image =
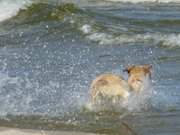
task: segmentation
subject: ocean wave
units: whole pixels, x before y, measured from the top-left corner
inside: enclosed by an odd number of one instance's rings
[[[3,0],[1,1],[0,2],[0,22],[1,22],[10,18],[16,15],[17,15],[20,10],[20,9],[24,9],[25,8],[33,2],[29,0],[13,0],[15,1],[7,0]]]
[[[15,22],[19,24],[30,24],[30,25],[39,23],[40,22],[57,21],[67,22],[69,20],[77,13],[81,10],[73,4],[69,3],[63,3],[59,5],[52,5],[52,4],[33,2],[35,3],[33,3],[25,8],[26,9],[20,9],[16,16],[13,19],[17,20],[13,22]]]
[[[104,32],[100,32],[93,30],[92,26],[85,24],[80,29],[85,35],[87,39],[88,39],[92,41],[96,42],[101,45],[121,44],[130,43],[139,43],[143,42],[151,43],[149,42],[156,44],[165,46],[174,47],[179,46],[180,48],[180,34],[176,34],[172,33],[168,34],[160,33],[154,33],[136,34],[129,35],[127,34],[122,34],[118,36],[115,36],[111,34],[108,34]]]
[[[0,22],[1,22],[10,18],[18,14],[18,13],[21,9],[25,9],[30,5],[33,3],[35,3],[33,0],[13,0],[15,1],[7,0],[1,0],[0,3]],[[141,3],[147,2],[154,3],[154,2],[161,3],[179,3],[180,1],[180,0],[105,0],[107,1],[101,0],[103,1],[93,1],[93,4],[97,6],[101,3],[103,6],[103,2],[107,7],[107,3],[110,2],[119,2]],[[81,5],[86,6],[90,6],[88,5],[92,4],[92,0],[86,0],[88,1],[80,0],[75,1],[69,0],[66,1],[60,0],[59,1],[60,4],[57,5],[61,5],[63,3],[73,3],[79,6]],[[46,2],[49,4],[55,5],[55,3],[56,2],[47,0]],[[38,1],[40,2],[35,2],[37,3],[43,3],[43,1]]]

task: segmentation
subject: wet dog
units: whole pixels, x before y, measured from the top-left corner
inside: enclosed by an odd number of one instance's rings
[[[94,102],[98,99],[100,95],[104,97],[123,97],[121,98],[126,99],[128,98],[130,94],[130,90],[138,92],[138,91],[142,91],[144,88],[145,83],[144,85],[145,80],[150,79],[151,77],[151,72],[152,66],[150,65],[140,65],[136,66],[131,66],[127,67],[124,71],[125,71],[128,73],[129,77],[128,76],[128,81],[124,80],[123,77],[117,75],[111,74],[102,74],[92,81],[90,88],[91,101]]]

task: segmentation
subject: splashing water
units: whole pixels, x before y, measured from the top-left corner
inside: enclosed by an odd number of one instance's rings
[[[151,100],[150,100],[153,95],[153,90],[154,92],[153,87],[151,81],[149,78],[150,77],[145,77],[144,81],[142,82],[144,83],[143,86],[144,86],[142,91],[141,91],[137,93],[132,93],[128,100],[125,104],[125,107],[129,109],[127,110],[133,111],[131,112],[135,111],[139,111],[152,109],[151,108]]]
[[[120,99],[115,97],[111,99],[106,99],[107,97],[100,98],[96,103],[91,103],[91,101],[86,105],[87,109],[92,110],[90,111],[95,111],[95,112],[108,110],[109,111],[116,111],[121,112],[125,111],[125,113],[129,112],[139,112],[143,110],[148,110],[152,109],[151,98],[152,97],[154,92],[151,80],[150,79],[147,75],[145,78],[144,78],[142,91],[135,93],[137,92],[132,91],[130,92],[130,96],[126,99]]]

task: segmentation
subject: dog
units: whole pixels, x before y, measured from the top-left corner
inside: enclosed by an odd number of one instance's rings
[[[94,102],[98,99],[100,95],[104,97],[120,97],[124,99],[126,99],[129,97],[130,93],[131,90],[137,92],[142,91],[144,88],[144,81],[151,78],[151,72],[152,66],[150,65],[140,65],[136,66],[134,65],[128,67],[123,71],[125,71],[129,74],[128,81],[127,81],[121,76],[116,75],[112,74],[104,74],[100,75],[95,79],[92,82],[90,88],[91,101]]]
[[[136,92],[143,91],[145,88],[145,83],[150,81],[151,77],[151,75],[152,65],[137,65],[139,66],[132,65],[134,66],[130,66],[123,71],[126,71],[127,72],[129,76],[128,79],[128,85],[130,86],[131,90],[136,91]]]

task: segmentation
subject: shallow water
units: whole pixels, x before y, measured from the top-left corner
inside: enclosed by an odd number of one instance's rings
[[[11,2],[6,0],[0,1],[0,20],[0,76],[0,126],[5,126],[27,128],[70,130],[91,132],[95,133],[118,134],[164,135],[178,135],[180,132],[180,97],[179,93],[180,67],[180,5],[177,3],[166,2],[162,3],[153,2],[137,3],[139,1],[132,1],[133,3],[112,2],[98,1],[67,1],[75,4],[63,4],[62,1],[32,1],[28,0]],[[111,72],[112,73],[120,74],[127,78],[127,74],[122,72],[125,67],[134,64],[150,64],[153,66],[152,85],[152,89],[147,89],[145,94],[133,97],[124,110],[119,109],[119,106],[103,110],[93,110],[88,108],[89,98],[89,86],[91,82],[98,74]],[[150,97],[146,94],[149,92],[151,93]]]

